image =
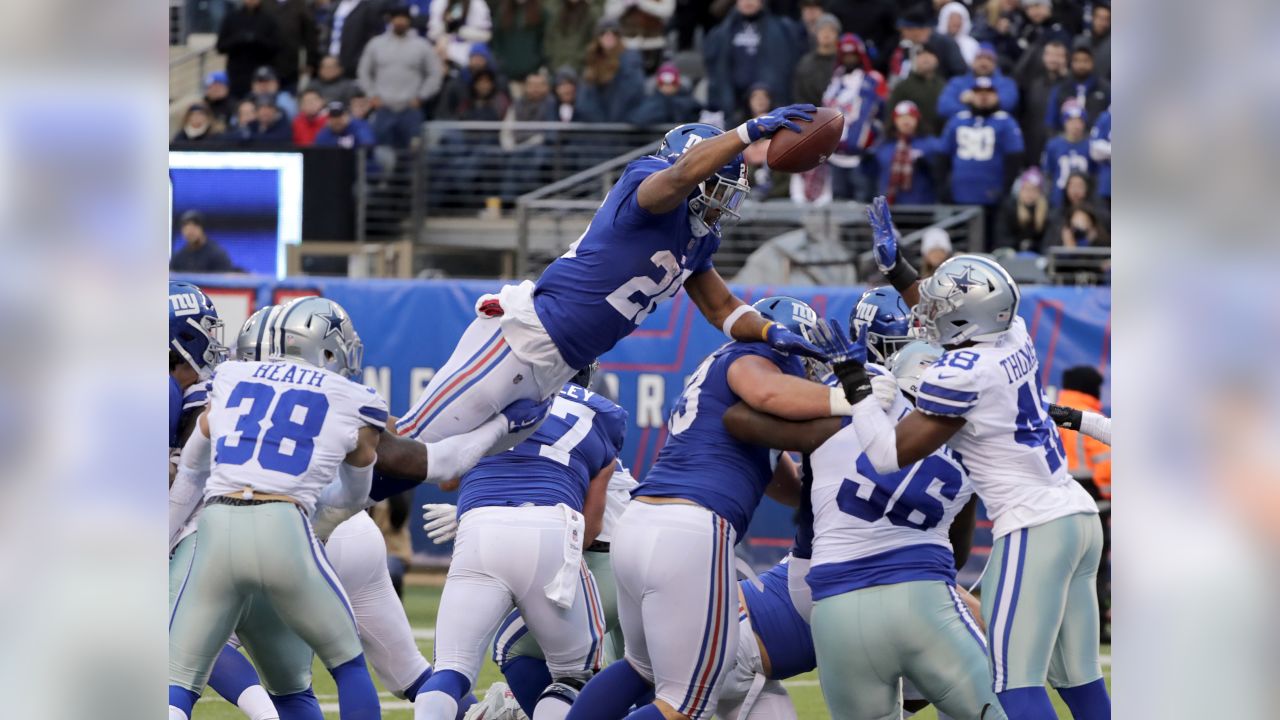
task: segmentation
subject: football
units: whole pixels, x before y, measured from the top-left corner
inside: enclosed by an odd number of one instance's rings
[[[836,148],[844,132],[844,116],[839,110],[822,107],[813,112],[813,121],[795,120],[800,129],[799,133],[784,129],[774,135],[768,148],[767,163],[772,170],[794,173],[809,171],[821,164]]]

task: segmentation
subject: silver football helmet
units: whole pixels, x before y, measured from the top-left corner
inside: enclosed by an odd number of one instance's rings
[[[922,281],[919,287],[920,300],[912,310],[912,331],[914,336],[946,347],[958,345],[967,341],[990,341],[1009,328],[1018,310],[1020,292],[1015,282],[1003,268],[993,260],[975,255],[958,255],[943,262],[931,277]]]
[[[926,368],[939,359],[944,352],[941,347],[921,340],[914,340],[904,346],[888,360],[888,366],[902,391],[914,400],[917,394],[921,378]]]
[[[245,321],[238,334],[235,346],[236,358],[241,361],[258,361],[272,358],[272,333],[267,332],[274,314],[278,315],[283,306],[270,305],[256,311]]]
[[[270,358],[291,358],[337,373],[349,378],[356,378],[361,372],[363,345],[348,314],[337,302],[321,297],[305,297],[293,300],[268,317],[271,339]]]

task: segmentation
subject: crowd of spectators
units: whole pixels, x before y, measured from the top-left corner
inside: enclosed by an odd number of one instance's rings
[[[216,49],[226,55],[226,70],[205,77],[204,96],[187,109],[174,143],[406,148],[417,141],[425,119],[663,125],[699,120],[728,127],[771,107],[802,101],[841,109],[847,132],[829,163],[801,177],[772,176],[759,151],[748,154],[754,198],[787,197],[801,204],[886,195],[897,204],[953,203],[983,207],[989,245],[1041,252],[1048,246],[1109,244],[1110,170],[1110,7],[1107,0],[417,0],[402,5],[383,0],[241,0],[223,13]],[[500,148],[517,162],[537,159],[545,134],[510,128],[501,134]]]

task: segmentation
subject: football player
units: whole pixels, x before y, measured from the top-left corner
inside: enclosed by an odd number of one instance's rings
[[[623,717],[629,707],[653,688],[657,699],[632,716],[636,718],[705,718],[713,712],[721,681],[731,667],[738,640],[733,549],[765,491],[796,506],[799,501],[799,482],[789,457],[734,440],[720,422],[725,409],[741,401],[757,409],[799,421],[848,412],[834,400],[840,391],[806,379],[808,370],[801,358],[760,342],[730,342],[708,356],[689,379],[670,416],[668,440],[619,521],[611,549],[618,592],[619,616],[626,642],[625,662],[615,662],[589,683],[569,717],[608,720]],[[790,297],[761,299],[755,306],[766,322],[782,324],[792,336],[804,337],[817,319],[811,307]]]
[[[807,578],[815,602],[811,618],[824,697],[833,718],[899,718],[903,710],[899,679],[907,680],[941,711],[958,718],[1004,718],[991,689],[984,642],[955,579],[957,560],[948,535],[952,520],[967,506],[972,491],[961,465],[944,447],[912,467],[890,474],[877,473],[869,464],[855,427],[833,419],[798,424],[763,417],[737,406],[725,414],[725,425],[740,438],[808,452],[807,464],[812,474],[811,498],[814,514],[812,562]],[[877,396],[867,400],[883,406],[887,396],[894,418],[910,414],[920,372],[943,353],[917,342],[893,356],[894,376],[878,365],[867,365]],[[864,343],[870,324],[859,321],[857,313],[848,331],[831,321],[818,329],[819,345],[839,351],[841,356],[865,358]]]
[[[326,555],[350,603],[357,631],[371,667],[392,694],[416,703],[420,690],[430,676],[432,668],[417,646],[403,606],[393,588],[386,561],[386,546],[381,532],[367,512],[355,512],[350,518],[341,522],[329,533],[319,529],[316,536],[323,542]],[[242,327],[237,340],[237,360],[252,361],[270,359],[272,351],[267,330],[282,310],[278,306],[268,306],[252,314]],[[383,432],[378,445],[408,443],[426,452],[424,445]],[[469,698],[460,703],[459,716],[476,700]]]
[[[377,693],[367,669],[349,602],[311,529],[310,514],[319,501],[332,508],[360,508],[368,497],[376,445],[387,418],[386,404],[370,389],[351,380],[360,373],[362,345],[349,317],[338,304],[309,296],[284,306],[265,331],[274,336],[279,359],[268,361],[229,361],[213,377],[207,409],[185,447],[170,501],[170,530],[175,531],[194,502],[205,501],[199,520],[199,541],[170,618],[170,719],[188,719],[218,650],[234,630],[257,665],[269,691],[288,708],[296,695],[309,691],[312,650],[335,677],[343,720],[381,717]]]
[[[994,546],[981,594],[994,688],[1007,715],[1015,720],[1057,717],[1044,686],[1047,678],[1077,718],[1110,718],[1110,702],[1098,658],[1099,611],[1094,588],[1104,535],[1094,500],[1067,473],[1061,441],[1041,389],[1038,354],[1017,312],[1021,291],[1006,271],[991,259],[966,254],[950,258],[928,279],[919,281],[915,270],[901,257],[887,204],[878,197],[867,211],[874,235],[874,254],[880,270],[913,306],[913,322],[922,336],[947,350],[922,376],[915,409],[896,423],[875,404],[862,399],[855,405],[854,426],[871,467],[878,474],[893,474],[924,459],[946,444],[962,457],[969,474],[993,521]],[[832,363],[849,393],[866,383],[857,377],[857,356],[845,356],[842,348]]]
[[[435,670],[421,690],[419,719],[452,720],[458,711],[457,701],[473,687],[490,641],[514,606],[544,653],[551,683],[542,689],[530,715],[537,720],[564,718],[582,686],[600,666],[604,628],[599,591],[583,559],[583,548],[591,545],[600,531],[607,489],[625,433],[626,411],[600,395],[587,390],[592,363],[555,397],[548,417],[529,438],[510,451],[485,458],[462,477],[458,500],[458,527],[453,554],[438,611],[435,644]]]
[[[617,611],[617,595],[610,555],[611,542],[617,521],[631,499],[631,494],[638,483],[621,462],[616,460],[614,471],[609,480],[601,529],[592,543],[585,548],[583,556],[599,591],[605,626],[603,661],[605,665],[621,657],[625,648]],[[512,612],[500,626],[494,638],[493,658],[525,713],[531,715],[539,695],[552,682],[544,654],[517,610]],[[441,525],[430,523],[425,528],[434,542],[442,542],[449,537]]]
[[[569,379],[632,332],[660,305],[684,289],[706,319],[732,339],[765,343],[779,352],[815,356],[813,345],[778,323],[770,322],[732,294],[711,262],[720,243],[720,222],[738,219],[738,207],[749,191],[742,150],[784,129],[799,130],[793,120],[811,120],[812,105],[791,105],[750,120],[729,133],[699,122],[678,126],[667,133],[655,155],[637,159],[627,166],[581,237],[535,281],[505,286],[498,295],[480,298],[476,318],[458,342],[450,359],[439,369],[408,414],[397,422],[398,433],[431,442],[467,431],[495,415],[499,409],[520,398],[539,400],[554,396]]]
[[[207,402],[208,379],[218,363],[225,359],[227,349],[221,342],[223,325],[213,304],[203,291],[190,282],[169,282],[169,410],[170,486],[177,471],[177,457],[184,440],[194,426],[194,422]],[[232,644],[226,644],[219,653],[209,678],[209,685],[218,693],[254,720],[270,720],[279,717],[252,665]],[[170,545],[169,578],[169,603],[171,611],[195,547],[196,512],[183,522],[183,530]]]

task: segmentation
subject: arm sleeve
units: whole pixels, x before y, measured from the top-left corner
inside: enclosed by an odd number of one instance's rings
[[[209,437],[197,428],[191,435],[183,450],[177,475],[169,493],[169,535],[171,544],[180,532],[197,505],[203,497],[204,487],[210,473],[210,459],[211,445]]]
[[[376,37],[367,44],[362,53],[358,62],[357,72],[358,84],[365,92],[371,95],[375,95],[374,85],[375,79],[373,68],[373,55],[377,50],[378,40]]]
[[[372,485],[373,463],[363,467],[354,467],[345,462],[339,465],[337,478],[322,490],[317,501],[317,506],[321,505],[337,509],[357,510],[363,508],[369,497]]]
[[[1082,419],[1080,432],[1109,446],[1111,445],[1111,418],[1100,415],[1101,414],[1086,411],[1082,415]]]
[[[355,401],[358,406],[358,414],[362,422],[378,429],[385,429],[388,418],[388,410],[385,400],[372,388],[356,384],[358,394]]]
[[[951,365],[944,366],[934,365],[926,369],[921,379],[917,397],[917,409],[929,415],[952,417],[963,417],[976,406],[980,396],[979,387],[980,374],[976,368],[967,370]]]

